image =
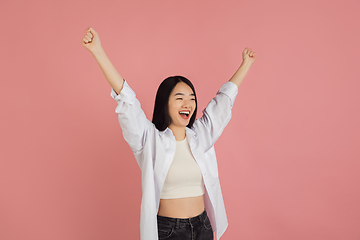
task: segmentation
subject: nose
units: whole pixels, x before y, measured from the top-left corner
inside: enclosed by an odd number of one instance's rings
[[[190,100],[184,100],[183,103],[183,107],[188,108],[192,105],[190,105]]]

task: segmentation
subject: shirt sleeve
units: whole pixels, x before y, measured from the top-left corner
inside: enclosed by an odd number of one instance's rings
[[[140,102],[138,100],[134,91],[130,87],[124,79],[124,84],[122,90],[118,95],[112,88],[111,96],[118,104],[115,111],[118,115],[118,119],[124,138],[134,153],[139,153],[143,148],[144,144],[146,140],[148,130],[152,123],[147,119],[145,114],[141,108]]]
[[[225,83],[217,93],[215,97],[208,103],[207,107],[203,110],[203,114],[201,118],[196,120],[194,124],[194,130],[203,136],[203,142],[205,149],[210,149],[215,143],[217,139],[218,139],[231,118],[231,110],[238,92],[238,87],[233,83],[229,81]]]

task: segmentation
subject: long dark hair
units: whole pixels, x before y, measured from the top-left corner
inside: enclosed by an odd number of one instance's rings
[[[194,86],[192,84],[188,79],[182,76],[172,76],[165,79],[160,85],[157,91],[155,102],[152,122],[159,131],[164,131],[171,123],[171,119],[169,114],[168,103],[170,94],[175,86],[180,82],[186,83],[192,90],[194,92],[195,98],[196,107],[187,127],[191,128],[196,118],[197,108],[197,99]]]

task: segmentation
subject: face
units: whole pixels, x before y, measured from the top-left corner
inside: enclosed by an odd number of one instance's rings
[[[169,99],[168,105],[169,109],[169,114],[171,119],[171,123],[169,127],[170,129],[173,127],[186,127],[189,123],[190,119],[194,112],[196,107],[195,97],[194,93],[191,88],[187,84],[183,82],[179,82],[174,88],[170,94]]]

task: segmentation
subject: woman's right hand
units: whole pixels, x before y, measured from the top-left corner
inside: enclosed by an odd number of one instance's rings
[[[90,28],[86,30],[86,34],[82,40],[82,45],[88,50],[92,53],[94,53],[96,50],[101,49],[101,44],[100,39],[98,34],[94,29],[90,27]]]

